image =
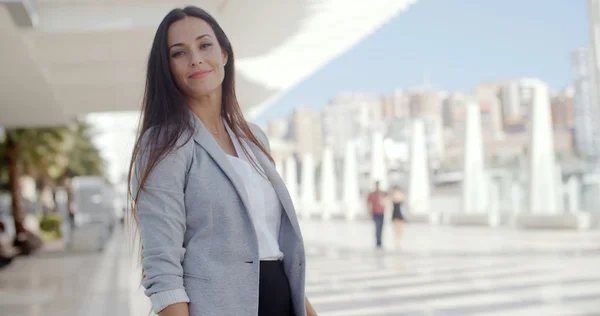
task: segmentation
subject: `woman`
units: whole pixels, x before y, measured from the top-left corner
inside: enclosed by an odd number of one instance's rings
[[[392,188],[391,197],[393,208],[392,219],[396,236],[396,240],[399,245],[402,236],[404,219],[401,208],[402,204],[404,201],[404,195],[397,185]]]
[[[245,121],[237,101],[234,86],[234,54],[229,40],[219,25],[207,12],[195,7],[172,10],[164,19],[157,30],[149,57],[140,134],[135,146],[129,173],[133,215],[140,233],[142,248],[143,285],[155,312],[162,316],[211,316],[215,315],[256,316],[316,315],[305,296],[305,256],[302,238],[294,208],[286,188],[273,165],[268,140],[259,128]]]

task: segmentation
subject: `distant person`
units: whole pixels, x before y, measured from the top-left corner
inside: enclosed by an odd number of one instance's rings
[[[370,213],[372,215],[375,225],[376,248],[382,248],[382,231],[383,227],[385,203],[384,201],[386,197],[386,192],[380,190],[380,184],[378,180],[375,184],[375,190],[368,195],[368,206]]]
[[[129,172],[132,204],[131,215],[136,221],[141,236],[143,279],[142,283],[156,313],[162,316],[210,316],[225,315],[248,316],[312,316],[316,315],[305,295],[305,250],[296,214],[288,192],[273,163],[267,137],[257,126],[247,122],[236,97],[235,86],[235,61],[231,43],[215,19],[202,9],[190,6],[169,12],[159,26],[149,55],[140,131],[134,149]]]
[[[391,193],[391,198],[393,209],[392,216],[392,220],[394,227],[396,237],[396,241],[399,245],[403,232],[403,228],[404,218],[402,211],[402,204],[404,203],[405,199],[404,193],[402,192],[398,186],[393,186]]]

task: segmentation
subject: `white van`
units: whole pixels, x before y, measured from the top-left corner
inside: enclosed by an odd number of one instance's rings
[[[115,193],[111,186],[101,177],[87,176],[73,178],[72,182],[74,205],[74,218],[71,226],[72,228],[70,247],[73,250],[102,250],[106,242],[110,236],[118,220],[115,211]]]

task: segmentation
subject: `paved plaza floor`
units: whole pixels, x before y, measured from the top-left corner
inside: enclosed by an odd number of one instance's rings
[[[391,227],[386,225],[384,233],[384,249],[374,249],[374,229],[370,222],[302,221],[301,224],[307,249],[307,294],[321,316],[388,315],[600,315],[600,232],[546,231],[521,231],[504,228],[496,229],[419,225],[407,225],[400,245],[395,244]],[[0,316],[69,316],[76,315],[147,316],[150,307],[139,286],[139,271],[133,262],[126,234],[117,230],[102,253],[75,253],[49,252],[18,259],[10,266],[0,271]]]

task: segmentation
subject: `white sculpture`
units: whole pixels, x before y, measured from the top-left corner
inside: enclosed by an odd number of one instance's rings
[[[345,208],[346,219],[351,220],[355,219],[363,204],[361,204],[360,191],[358,181],[358,174],[356,150],[356,145],[352,141],[347,143],[344,164],[343,198],[343,204]]]
[[[547,86],[542,82],[537,80],[531,85],[532,89],[533,104],[532,107],[532,120],[529,157],[530,161],[529,210],[532,214],[556,214],[559,212],[556,197],[558,193],[556,186],[556,173],[555,154],[553,140],[553,132],[550,111],[550,105],[549,92]]]
[[[323,151],[323,155],[321,169],[321,205],[323,217],[324,219],[328,219],[339,210],[339,203],[337,197],[337,191],[333,152],[330,147],[325,147]]]
[[[302,160],[301,180],[300,201],[300,205],[301,213],[307,216],[309,216],[319,210],[316,199],[315,189],[316,185],[315,178],[315,170],[314,161],[312,153],[303,153]]]
[[[409,193],[408,200],[409,212],[413,214],[427,214],[430,210],[430,190],[427,148],[425,134],[424,124],[422,120],[418,119],[413,122],[410,158],[410,164]]]
[[[485,173],[481,123],[481,116],[479,106],[473,102],[466,105],[466,121],[464,159],[464,176],[462,186],[462,206],[463,212],[469,214],[489,211],[490,193]]]
[[[581,184],[579,179],[575,176],[571,176],[567,181],[568,203],[568,209],[571,214],[578,213],[581,209],[580,200]]]
[[[497,227],[500,222],[500,185],[498,181],[492,177],[490,177],[487,184],[487,190],[489,198],[489,202],[487,206],[488,218],[488,224],[493,227]]]
[[[556,178],[556,199],[557,211],[561,213],[564,213],[565,209],[565,191],[562,179],[562,168],[560,164],[556,164],[556,172],[555,170]]]
[[[519,215],[522,211],[523,202],[522,201],[523,198],[522,193],[521,183],[518,181],[514,181],[512,185],[510,190],[511,200],[511,204],[512,214],[515,215]]]
[[[371,183],[379,182],[380,189],[384,190],[388,190],[388,179],[387,168],[385,159],[384,146],[384,141],[383,133],[379,131],[375,131],[372,136],[371,153]]]

